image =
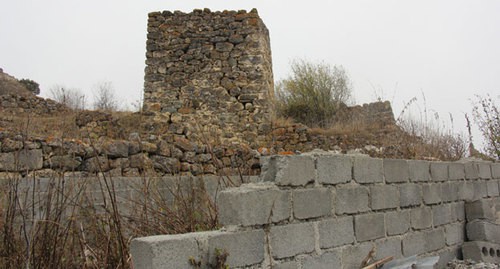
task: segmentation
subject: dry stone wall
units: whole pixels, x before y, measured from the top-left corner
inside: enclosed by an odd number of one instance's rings
[[[214,263],[217,250],[229,252],[227,263],[231,268],[360,268],[360,264],[372,247],[376,247],[376,259],[392,256],[398,258],[416,255],[440,255],[439,268],[443,268],[447,261],[461,256],[461,247],[465,239],[465,201],[490,200],[499,203],[500,164],[483,162],[436,162],[369,158],[361,155],[317,155],[273,156],[264,159],[260,183],[242,185],[238,188],[230,188],[220,193],[217,199],[219,219],[224,228],[218,231],[175,235],[167,235],[133,239],[131,246],[134,268],[193,268],[189,261],[192,257],[205,268]]]
[[[273,81],[269,35],[268,30],[258,15],[255,9],[249,12],[243,11],[231,11],[215,12],[205,9],[189,13],[164,11],[149,13],[144,96],[144,110],[155,114],[157,119],[171,125],[174,132],[193,140],[197,140],[197,134],[210,131],[229,141],[245,141],[251,144],[256,142],[259,136],[269,131],[269,95],[273,89]]]

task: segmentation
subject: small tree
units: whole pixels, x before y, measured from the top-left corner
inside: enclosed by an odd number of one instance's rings
[[[98,110],[111,111],[116,111],[118,108],[118,102],[114,90],[113,86],[111,82],[103,82],[95,86],[94,97],[94,109]]]
[[[54,85],[50,90],[51,98],[58,102],[63,104],[73,109],[81,110],[85,109],[86,104],[86,99],[85,95],[80,92],[80,91],[76,89],[72,89],[59,85]]]
[[[28,79],[22,79],[18,81],[27,89],[31,92],[36,95],[38,95],[40,92],[39,84],[36,82],[32,80]]]
[[[474,104],[473,109],[473,113],[474,119],[485,140],[485,153],[490,157],[500,160],[500,111],[497,105],[493,99],[488,95],[484,97],[477,95],[476,97],[478,101]]]
[[[288,77],[277,82],[275,91],[276,101],[276,107],[278,115],[286,117],[290,117],[309,126],[319,126],[324,127],[333,122],[335,114],[341,104],[344,104],[350,101],[351,97],[352,88],[350,80],[346,72],[342,66],[333,66],[323,63],[313,63],[302,60],[294,60],[291,66],[292,70],[292,74]]]

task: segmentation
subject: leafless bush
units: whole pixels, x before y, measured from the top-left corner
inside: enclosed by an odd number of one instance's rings
[[[111,82],[101,82],[95,86],[94,95],[94,101],[93,105],[94,109],[98,110],[111,111],[115,111],[119,109],[118,100],[116,96],[113,86]]]
[[[488,95],[484,97],[476,95],[476,100],[473,104],[473,114],[475,122],[481,132],[485,142],[484,151],[488,156],[495,159],[500,160],[500,111],[498,105],[492,97]]]
[[[86,108],[86,96],[77,89],[68,88],[60,85],[54,85],[50,90],[50,94],[52,99],[67,106],[76,110],[82,110]]]

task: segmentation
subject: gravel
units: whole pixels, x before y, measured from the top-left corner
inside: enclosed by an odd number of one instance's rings
[[[453,260],[452,262],[448,263],[447,269],[498,269],[500,268],[499,264],[495,264],[480,262],[476,262],[469,260],[461,261],[463,260]]]

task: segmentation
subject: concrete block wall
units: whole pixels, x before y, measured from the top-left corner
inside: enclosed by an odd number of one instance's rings
[[[465,201],[490,199],[497,202],[500,177],[497,163],[477,162],[435,162],[370,158],[362,155],[304,155],[294,156],[274,156],[263,159],[260,182],[223,190],[218,197],[219,222],[225,228],[216,232],[205,232],[183,235],[186,241],[196,241],[191,256],[201,263],[203,268],[214,262],[215,248],[223,249],[230,253],[226,264],[233,268],[359,268],[363,259],[374,246],[377,260],[390,255],[397,258],[415,255],[440,255],[440,267],[453,258],[461,256],[461,247],[466,239],[465,228],[466,222]],[[131,246],[134,268],[193,268],[184,255],[174,260],[162,254],[169,248],[174,248],[179,240],[178,236],[165,235],[154,239],[138,238],[133,240]],[[151,260],[168,264],[163,267],[155,267]]]

